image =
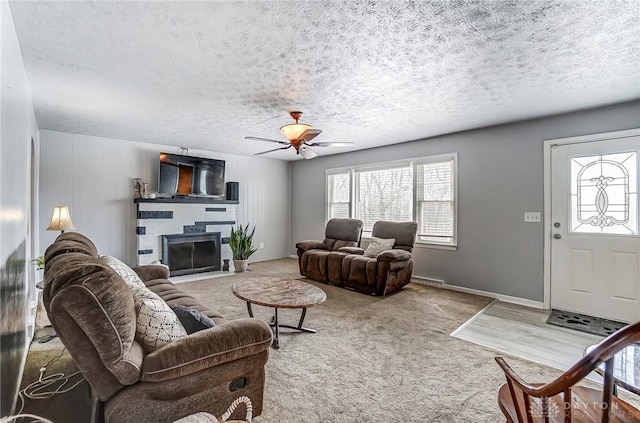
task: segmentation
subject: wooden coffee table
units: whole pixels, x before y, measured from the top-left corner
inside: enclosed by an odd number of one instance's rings
[[[306,315],[307,308],[322,304],[326,299],[326,293],[321,289],[311,284],[295,279],[254,278],[235,283],[232,288],[234,295],[246,302],[249,316],[253,318],[252,304],[275,308],[275,316],[270,324],[274,331],[274,347],[279,349],[279,329],[282,327],[315,334],[316,330],[303,327],[304,320]],[[291,309],[302,308],[302,313],[297,326],[278,323],[278,312],[280,308]]]

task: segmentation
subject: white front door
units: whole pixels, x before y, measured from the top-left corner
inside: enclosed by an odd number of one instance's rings
[[[635,135],[573,144],[553,145],[551,149],[551,296],[551,307],[601,317],[629,322],[640,320],[640,238],[638,234],[638,162],[640,155],[640,136]]]

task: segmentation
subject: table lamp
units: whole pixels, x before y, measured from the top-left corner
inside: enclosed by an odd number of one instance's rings
[[[50,230],[60,230],[62,234],[66,230],[71,230],[75,229],[72,222],[68,206],[60,205],[54,207],[53,213],[50,225],[45,229]]]

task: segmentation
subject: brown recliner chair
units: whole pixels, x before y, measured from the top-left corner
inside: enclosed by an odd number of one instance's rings
[[[325,283],[329,282],[327,261],[330,253],[336,251],[342,247],[359,247],[361,238],[363,225],[361,220],[356,219],[334,218],[327,222],[324,241],[320,241],[310,240],[298,242],[296,245],[299,261],[300,275]]]
[[[410,282],[413,268],[412,252],[417,232],[417,224],[413,222],[399,222],[379,221],[374,224],[371,236],[386,239],[395,239],[395,243],[392,249],[381,252],[375,257],[364,256],[365,250],[360,248],[342,248],[338,250],[338,254],[350,253],[339,260],[329,259],[330,266],[328,273],[333,276],[340,274],[341,280],[331,282],[340,284],[347,288],[353,289],[359,292],[378,295],[388,295],[397,291]],[[337,268],[338,262],[341,267],[339,272]]]
[[[223,316],[183,293],[167,280],[168,272],[164,266],[142,266],[134,268],[147,287],[169,304],[194,308],[213,319],[216,325],[176,340],[148,354],[135,339],[136,319],[133,295],[124,280],[99,258],[95,245],[80,233],[64,233],[46,250],[43,298],[49,319],[63,343],[91,386],[94,397],[94,420],[109,423],[133,423],[170,422],[197,412],[208,412],[220,417],[237,397],[244,395],[252,400],[254,414],[259,415],[262,409],[265,376],[264,370],[273,333],[266,323],[256,319],[226,320]]]

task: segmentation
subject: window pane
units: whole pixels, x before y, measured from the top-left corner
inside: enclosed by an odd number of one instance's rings
[[[329,218],[349,218],[349,204],[347,203],[335,203],[330,205]]]
[[[453,160],[447,162],[431,163],[418,165],[418,190],[417,194],[419,200],[432,201],[453,201]]]
[[[411,167],[395,168],[356,172],[357,188],[357,202],[356,217],[364,221],[363,232],[370,232],[375,222],[380,220],[395,221],[413,221],[413,209],[412,174]]]
[[[424,202],[420,204],[419,228],[418,232],[419,234],[433,237],[443,236],[448,238],[453,236],[454,223],[453,214],[453,203],[449,202]]]
[[[329,219],[334,218],[350,218],[350,210],[349,206],[350,202],[350,182],[349,173],[341,173],[339,174],[332,174],[328,176],[328,200],[329,206],[328,215]]]
[[[637,222],[637,172],[636,165],[637,161],[636,152],[629,152],[604,155],[581,157],[572,157],[571,162],[571,232],[586,233],[621,234],[637,235],[638,231]]]
[[[419,203],[417,219],[418,225],[418,240],[425,242],[452,243],[454,234],[455,207],[454,202],[454,161],[421,164],[417,166],[417,196]]]
[[[329,175],[329,181],[330,193],[329,197],[331,203],[336,202],[350,202],[349,181],[349,173],[344,173],[342,174],[337,174]]]

